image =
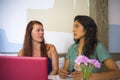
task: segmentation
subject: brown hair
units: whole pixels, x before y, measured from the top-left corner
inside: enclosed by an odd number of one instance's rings
[[[83,51],[84,49],[84,55],[88,57],[92,54],[93,54],[96,46],[98,42],[99,41],[97,37],[98,31],[97,26],[93,19],[91,17],[83,15],[77,15],[74,19],[74,21],[78,21],[81,25],[82,24],[86,32],[85,37],[85,43]],[[79,39],[74,41],[77,43],[79,43],[80,40]]]
[[[32,38],[31,34],[33,27],[34,24],[37,24],[42,25],[43,28],[43,24],[41,22],[37,21],[33,20],[35,21],[31,21],[27,24],[26,31],[24,40],[23,49],[23,55],[26,56],[32,56],[33,52],[32,47]],[[40,51],[41,49],[41,56],[43,57],[47,56],[46,49],[45,40],[43,39],[42,43],[41,41],[41,46]]]

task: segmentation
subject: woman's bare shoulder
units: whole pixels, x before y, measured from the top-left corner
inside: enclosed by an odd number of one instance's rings
[[[23,56],[23,49],[22,49],[18,52],[18,56]]]
[[[46,44],[47,48],[47,50],[52,49],[56,49],[54,45],[52,44]]]
[[[52,56],[57,56],[57,51],[54,45],[52,44],[47,44],[47,47],[48,55],[51,59]]]

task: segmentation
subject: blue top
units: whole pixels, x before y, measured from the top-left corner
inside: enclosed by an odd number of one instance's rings
[[[105,48],[101,42],[98,42],[98,43],[95,49],[94,54],[90,55],[91,60],[92,59],[96,59],[100,61],[98,62],[102,62],[101,63],[107,59],[111,57],[111,56]],[[73,71],[76,57],[78,56],[78,44],[74,44],[76,43],[72,44],[68,49],[68,52],[66,56],[66,58],[70,60],[70,63],[68,71],[71,72]],[[93,72],[97,72],[100,70],[98,68],[94,68]],[[82,53],[84,52],[83,50]]]
[[[48,76],[52,70],[52,61],[48,56]]]

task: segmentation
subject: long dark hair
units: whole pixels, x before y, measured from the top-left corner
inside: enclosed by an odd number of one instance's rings
[[[98,31],[97,26],[93,19],[91,17],[82,15],[79,15],[75,17],[74,20],[74,21],[78,21],[81,25],[82,23],[82,27],[83,26],[86,33],[85,36],[85,42],[84,40],[85,44],[83,49],[84,53],[83,54],[88,57],[95,52],[94,51],[94,50],[97,44],[98,40],[97,35]],[[79,43],[79,39],[74,41],[77,43]]]
[[[33,27],[34,24],[38,24],[42,26],[43,28],[43,24],[41,22],[34,20],[35,21],[31,21],[27,24],[26,31],[24,40],[23,49],[23,55],[26,56],[32,56],[33,52],[32,46],[33,48],[32,43],[32,38],[31,34]],[[41,49],[40,47],[41,52],[41,56],[44,56],[42,57],[47,56],[46,49],[45,41],[43,38],[43,41],[41,43]]]

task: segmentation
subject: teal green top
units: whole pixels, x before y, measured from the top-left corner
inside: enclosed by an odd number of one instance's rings
[[[91,60],[92,59],[97,59],[102,65],[102,62],[109,58],[111,58],[111,56],[105,48],[101,42],[98,42],[98,43],[95,49],[94,54],[90,55]],[[73,71],[75,62],[74,62],[76,58],[78,55],[78,44],[75,44],[75,43],[71,45],[68,49],[68,53],[66,55],[66,59],[69,59],[70,61],[69,70],[67,71],[72,72]],[[94,68],[93,71],[93,72],[97,72],[100,70],[98,68]]]

